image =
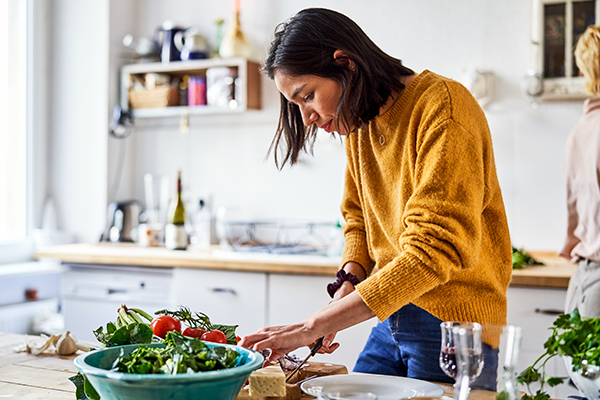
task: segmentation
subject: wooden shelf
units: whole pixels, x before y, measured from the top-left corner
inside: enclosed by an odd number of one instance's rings
[[[223,59],[214,58],[214,59],[184,61],[165,63],[143,63],[126,65],[121,68],[121,109],[126,110],[132,110],[134,118],[169,117],[187,115],[203,115],[236,114],[251,110],[257,110],[261,108],[261,96],[260,67],[258,63],[243,58]],[[211,106],[177,106],[157,108],[131,108],[129,101],[129,90],[135,77],[141,78],[148,73],[159,73],[181,78],[185,75],[206,76],[206,70],[216,67],[229,67],[237,70],[237,80],[235,98],[238,104],[235,108]]]

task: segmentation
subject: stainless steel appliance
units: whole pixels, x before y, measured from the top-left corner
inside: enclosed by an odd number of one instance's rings
[[[107,224],[105,232],[101,236],[100,241],[123,242],[132,242],[131,230],[139,226],[139,219],[141,211],[140,203],[136,200],[126,200],[128,201],[114,202],[109,205],[107,215]]]

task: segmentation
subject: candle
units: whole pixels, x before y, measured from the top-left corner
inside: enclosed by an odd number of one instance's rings
[[[234,13],[239,13],[240,9],[240,0],[233,0],[233,9]]]

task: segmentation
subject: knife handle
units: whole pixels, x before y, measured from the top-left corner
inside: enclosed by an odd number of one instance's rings
[[[323,341],[324,337],[319,338],[316,343],[310,351],[311,357],[315,355],[323,345]]]

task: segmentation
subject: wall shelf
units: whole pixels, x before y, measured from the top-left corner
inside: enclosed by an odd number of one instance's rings
[[[243,58],[223,59],[216,58],[211,59],[162,63],[145,63],[124,65],[121,70],[121,85],[120,92],[122,110],[131,110],[134,118],[170,117],[188,115],[203,115],[236,114],[251,110],[257,110],[261,108],[261,97],[260,68],[258,63]],[[237,70],[237,78],[235,86],[235,99],[237,104],[235,108],[224,106],[205,105],[195,106],[175,106],[155,108],[132,108],[129,99],[129,90],[136,79],[143,80],[144,76],[149,73],[167,74],[174,78],[181,78],[186,75],[201,76],[206,77],[206,70],[215,67],[228,67]]]

